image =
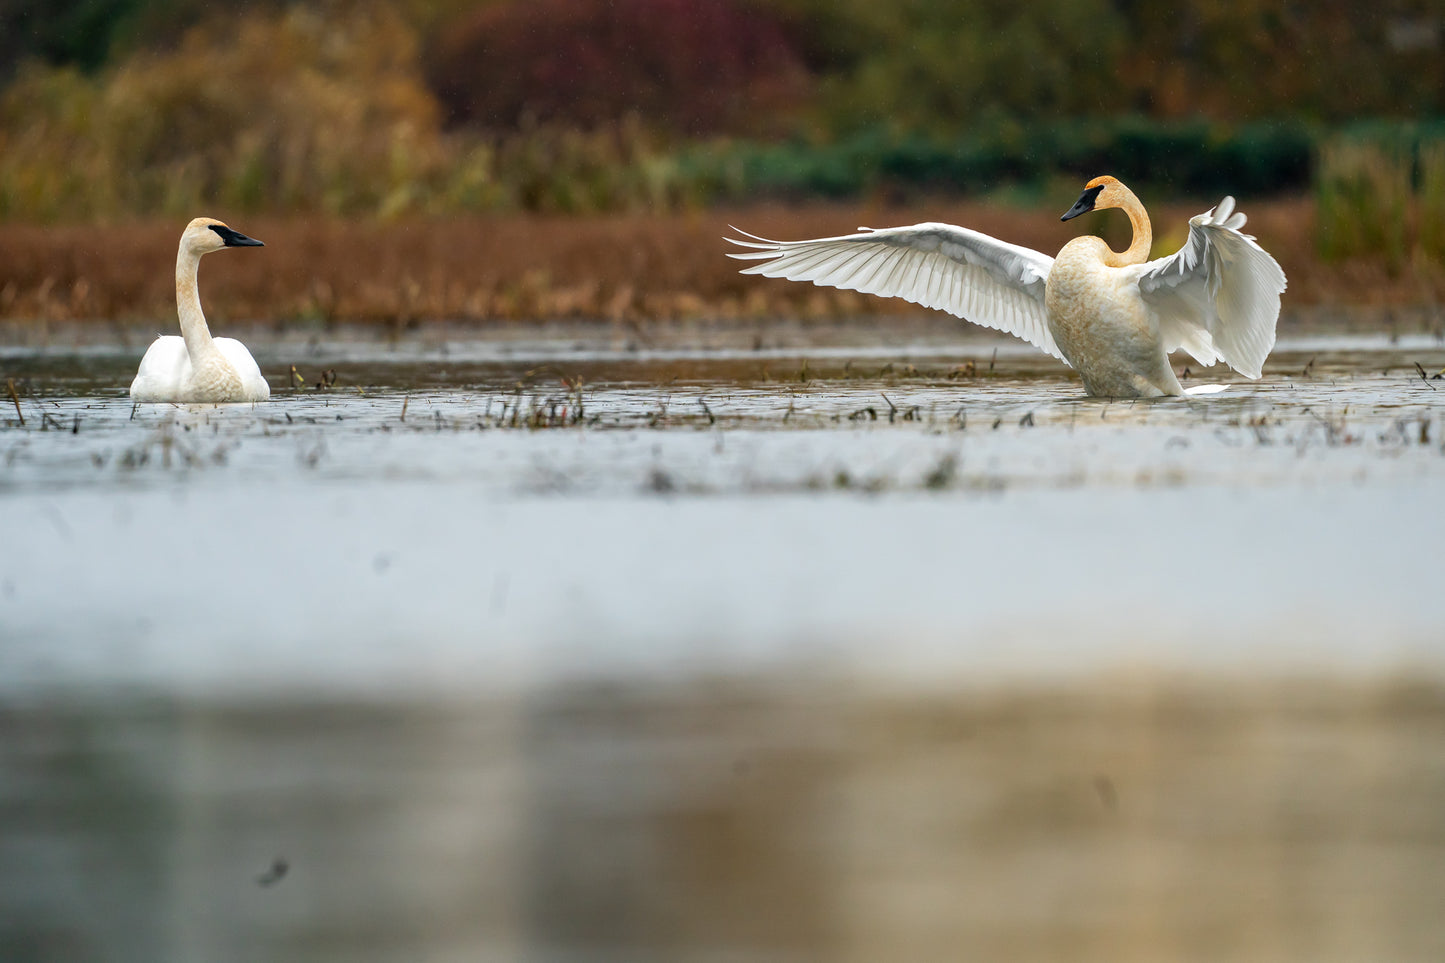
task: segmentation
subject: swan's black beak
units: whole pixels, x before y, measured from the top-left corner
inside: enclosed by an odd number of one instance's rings
[[[209,227],[221,237],[225,246],[229,247],[236,246],[264,246],[263,242],[243,234],[223,225],[214,224]]]
[[[1098,196],[1103,189],[1103,185],[1099,185],[1084,190],[1073,206],[1061,217],[1061,221],[1066,221],[1085,213],[1092,211]]]

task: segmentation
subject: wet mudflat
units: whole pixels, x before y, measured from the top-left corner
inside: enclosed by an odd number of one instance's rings
[[[709,343],[705,348],[623,339],[299,344],[257,353],[276,394],[259,406],[133,408],[124,394],[135,358],[109,347],[13,350],[2,359],[21,403],[0,411],[0,627],[0,950],[14,959],[806,959],[987,958],[1436,959],[1445,946],[1432,896],[1445,888],[1445,785],[1439,545],[1445,544],[1444,346],[1434,339],[1311,338],[1281,343],[1261,380],[1209,397],[1129,404],[1086,399],[1063,367],[1000,342]]]

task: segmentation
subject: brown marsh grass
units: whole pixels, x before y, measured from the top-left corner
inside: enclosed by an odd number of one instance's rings
[[[206,258],[202,272],[203,300],[212,319],[282,324],[373,322],[404,326],[418,321],[640,320],[816,319],[924,313],[907,302],[741,275],[723,239],[730,223],[765,236],[796,238],[851,232],[857,225],[886,226],[935,219],[961,224],[1050,253],[1072,238],[1074,225],[1060,225],[1055,212],[967,202],[941,202],[906,206],[821,204],[798,206],[771,205],[674,215],[599,215],[585,218],[514,214],[381,222],[302,217],[229,217],[229,223],[266,242],[267,247]],[[0,226],[0,319],[12,321],[156,321],[167,324],[174,314],[173,264],[183,219],[166,219],[108,226]],[[1315,248],[1313,204],[1300,199],[1243,203],[1253,231],[1290,276],[1286,305],[1406,306],[1438,303],[1445,294],[1445,280],[1433,263],[1419,259],[1398,267],[1379,254],[1326,262]],[[1198,205],[1155,206],[1156,256],[1178,248]],[[1126,243],[1127,223],[1110,211],[1079,228],[1101,232],[1117,246]]]
[[[1445,261],[1445,141],[1427,140],[1414,147],[1402,144],[1386,145],[1338,139],[1321,148],[1315,180],[1317,239],[1319,254],[1331,263],[1360,258],[1382,261],[1391,273],[1402,273],[1411,261],[1417,273],[1438,276]]]

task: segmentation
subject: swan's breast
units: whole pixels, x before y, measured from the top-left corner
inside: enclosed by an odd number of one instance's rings
[[[1063,248],[1055,260],[1046,284],[1046,306],[1055,339],[1070,361],[1080,367],[1074,355],[1106,335],[1105,329],[1114,327],[1121,307],[1121,272],[1103,262],[1110,249],[1100,238],[1089,236],[1075,239]]]
[[[244,400],[242,380],[235,367],[217,352],[214,356],[193,367],[190,378],[182,387],[183,400],[199,402],[224,402]]]
[[[1098,237],[1080,237],[1067,244],[1056,259],[1046,284],[1046,305],[1051,331],[1062,353],[1079,373],[1092,394],[1127,397],[1141,394],[1172,393],[1167,361],[1147,310],[1137,291],[1136,271],[1109,266],[1104,260],[1111,250]]]

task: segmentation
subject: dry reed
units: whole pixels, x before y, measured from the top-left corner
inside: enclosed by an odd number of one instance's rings
[[[419,321],[519,321],[569,318],[613,321],[767,319],[827,320],[849,317],[919,314],[924,310],[902,301],[741,275],[722,238],[731,223],[765,235],[789,238],[837,234],[864,223],[883,226],[934,219],[963,224],[1039,250],[1055,251],[1074,234],[1049,211],[1028,212],[986,204],[951,202],[899,207],[856,205],[767,206],[674,216],[647,214],[587,217],[504,215],[388,221],[230,216],[227,210],[194,210],[222,217],[268,244],[261,250],[222,253],[203,262],[201,280],[206,310],[218,322],[241,319],[286,325],[360,321],[404,326]],[[173,265],[182,219],[100,227],[0,226],[0,319],[24,322],[54,320],[152,321],[164,327],[174,315]],[[1315,250],[1310,203],[1300,200],[1245,204],[1251,230],[1280,261],[1290,279],[1288,304],[1417,305],[1428,285],[1435,300],[1445,296],[1440,276],[1410,263],[1394,276],[1378,258],[1326,263]],[[1181,244],[1191,207],[1168,205],[1153,210],[1160,234],[1156,255]],[[1109,212],[1090,228],[1108,228]]]
[[[1327,262],[1353,258],[1381,261],[1392,274],[1400,274],[1410,261],[1424,274],[1437,274],[1445,255],[1445,141],[1426,140],[1414,146],[1405,143],[1386,145],[1337,139],[1321,148],[1315,182],[1318,248]]]

